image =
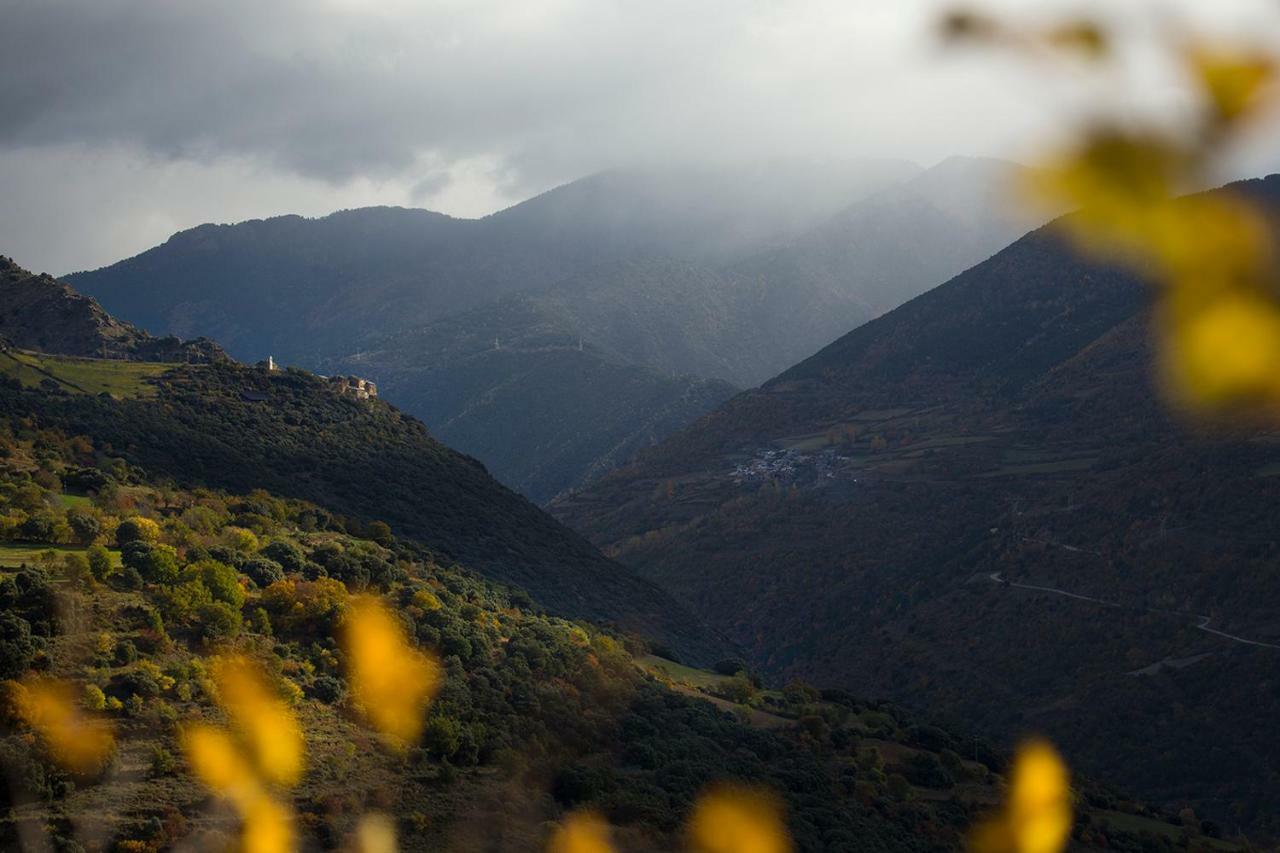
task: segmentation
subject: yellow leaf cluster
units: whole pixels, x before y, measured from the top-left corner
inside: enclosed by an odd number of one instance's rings
[[[685,828],[689,849],[695,853],[791,853],[793,846],[785,826],[781,804],[774,796],[763,790],[737,785],[722,785],[705,792],[698,800]],[[589,811],[571,813],[557,828],[548,843],[548,853],[612,853],[609,826],[599,815]]]
[[[784,823],[781,806],[773,796],[761,790],[736,786],[724,786],[710,791],[700,798],[690,819],[688,831],[691,848],[698,853],[790,853],[792,845]]]
[[[248,746],[258,771],[265,780],[281,786],[291,786],[299,780],[304,768],[304,745],[302,731],[294,715],[269,684],[260,669],[242,656],[215,659],[211,668],[219,703],[227,714],[232,724]]]
[[[375,813],[364,815],[360,820],[356,832],[356,846],[358,853],[396,853],[398,846],[394,821],[387,815]]]
[[[548,853],[612,853],[613,848],[610,842],[610,833],[608,825],[600,816],[592,812],[578,812],[569,815],[554,832],[548,845]]]
[[[343,628],[350,686],[366,717],[373,726],[402,747],[415,742],[421,733],[426,707],[439,689],[442,679],[442,671],[439,662],[410,645],[399,623],[376,597],[361,596],[352,600]]]
[[[1072,812],[1068,773],[1056,751],[1047,742],[1036,740],[1023,744],[1015,757],[1007,798],[1003,811],[994,818],[978,825],[971,835],[971,849],[976,853],[1059,853],[1065,846],[1071,830]]]
[[[271,786],[291,786],[300,779],[304,766],[304,744],[301,728],[287,705],[281,700],[260,668],[243,656],[216,658],[210,668],[218,704],[226,712],[234,733],[206,724],[188,725],[183,732],[183,746],[193,773],[205,786],[234,805],[242,820],[242,846],[246,853],[286,853],[296,847],[292,810],[272,795]]]
[[[1256,406],[1273,415],[1280,410],[1280,277],[1273,250],[1274,225],[1256,204],[1226,192],[1178,197],[1189,189],[1204,185],[1214,160],[1225,150],[1240,127],[1264,108],[1277,74],[1277,60],[1262,51],[1190,40],[1173,51],[1195,87],[1200,101],[1198,124],[1184,131],[1096,124],[1082,128],[1077,142],[1028,174],[1024,184],[1032,197],[1055,209],[1067,207],[1076,211],[1058,224],[1085,251],[1132,265],[1161,284],[1157,316],[1163,374],[1172,397],[1189,407],[1210,413]],[[1089,21],[1069,21],[1034,37],[972,13],[954,12],[943,20],[943,31],[950,39],[1025,44],[1034,41],[1100,56],[1108,50],[1108,35]]]

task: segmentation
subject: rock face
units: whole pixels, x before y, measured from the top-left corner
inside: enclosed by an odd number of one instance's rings
[[[141,361],[202,363],[228,360],[227,356],[217,344],[202,338],[187,343],[173,336],[157,338],[132,325],[118,320],[107,314],[95,300],[80,294],[47,274],[34,274],[20,267],[10,258],[0,256],[0,336],[15,347],[64,355]]]

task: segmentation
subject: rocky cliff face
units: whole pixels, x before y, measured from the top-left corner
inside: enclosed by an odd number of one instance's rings
[[[10,258],[0,256],[0,335],[15,347],[65,355],[145,361],[207,362],[226,360],[227,356],[218,345],[206,339],[184,342],[175,337],[156,338],[132,325],[118,320],[106,313],[94,299],[82,295],[47,274],[34,274],[20,267]]]

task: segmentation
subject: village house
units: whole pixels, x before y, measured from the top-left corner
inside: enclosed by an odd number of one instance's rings
[[[359,377],[351,376],[335,376],[326,378],[330,386],[337,393],[350,396],[358,400],[369,400],[377,397],[376,383]]]

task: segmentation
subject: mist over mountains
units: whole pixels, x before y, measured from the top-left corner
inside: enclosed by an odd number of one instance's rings
[[[1006,163],[957,158],[925,171],[903,162],[785,163],[718,168],[618,171],[582,179],[480,220],[461,220],[425,211],[385,208],[345,211],[317,220],[289,217],[191,229],[132,259],[67,279],[122,317],[159,332],[216,337],[234,356],[251,361],[268,356],[318,370],[360,370],[462,450],[481,457],[502,481],[541,501],[586,481],[722,401],[737,387],[751,386],[863,322],[989,254],[1030,227],[1028,217],[1010,215],[1004,191],[1011,167]],[[512,382],[516,350],[522,375],[555,377],[555,421],[542,428],[511,431],[512,415],[550,403],[545,382]],[[600,395],[601,382],[625,390],[608,401]],[[535,344],[545,333],[568,345]]]
[[[951,718],[987,731],[1040,732],[1071,749],[1082,765],[1163,802],[1190,802],[1198,813],[1275,827],[1270,801],[1280,781],[1274,684],[1280,669],[1280,604],[1274,574],[1280,526],[1280,435],[1269,423],[1210,429],[1172,413],[1157,386],[1147,283],[1127,272],[1083,258],[1047,227],[1027,235],[979,265],[851,332],[752,391],[743,393],[590,487],[552,502],[552,512],[612,556],[670,591],[745,648],[769,672],[868,690],[916,705],[946,709]],[[1280,175],[1230,188],[1280,209]]]

